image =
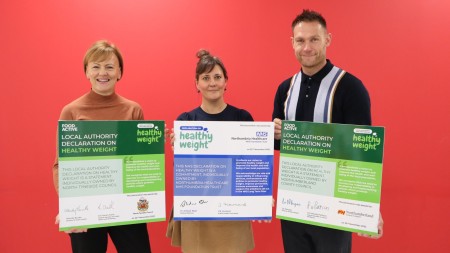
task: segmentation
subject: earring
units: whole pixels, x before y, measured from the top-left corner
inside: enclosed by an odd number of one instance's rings
[[[200,93],[200,90],[197,89],[197,93]]]

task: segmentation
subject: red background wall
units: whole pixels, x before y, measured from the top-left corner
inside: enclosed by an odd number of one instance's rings
[[[386,223],[384,237],[377,241],[354,236],[354,252],[440,252],[449,248],[450,175],[447,161],[450,149],[449,128],[450,105],[447,64],[450,53],[450,2],[443,0],[388,0],[368,1],[352,0],[330,1],[323,0],[245,1],[216,0],[212,1],[152,0],[83,0],[71,1],[49,0],[0,1],[0,88],[0,152],[1,160],[0,193],[0,252],[70,252],[70,239],[53,224],[58,202],[52,183],[51,167],[55,154],[55,139],[56,123],[62,106],[88,91],[90,85],[83,74],[82,59],[87,48],[97,39],[108,39],[116,43],[123,53],[125,62],[123,79],[118,84],[118,93],[142,104],[147,119],[164,119],[170,128],[178,115],[199,105],[201,97],[195,92],[194,77],[197,49],[204,48],[221,57],[227,67],[230,76],[226,98],[228,103],[247,109],[259,121],[271,120],[273,97],[279,83],[299,69],[290,44],[290,21],[304,8],[312,8],[322,13],[327,19],[333,39],[327,54],[332,62],[358,76],[365,84],[371,95],[374,125],[386,127],[386,139],[381,208]],[[271,224],[254,224],[256,247],[253,252],[282,252],[279,220],[275,219]],[[148,224],[153,252],[181,252],[164,237],[166,222]],[[167,213],[172,205],[172,167],[167,166]],[[172,163],[172,151],[167,143],[167,164]]]

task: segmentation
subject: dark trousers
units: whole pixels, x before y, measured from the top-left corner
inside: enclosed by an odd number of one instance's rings
[[[284,220],[281,221],[283,244],[285,253],[351,253],[352,233],[344,231],[327,228]]]
[[[141,224],[137,224],[99,228],[88,229],[86,233],[74,233],[70,234],[73,253],[105,253],[107,249],[108,239],[108,233],[116,248],[118,253],[151,253],[149,238],[147,229],[147,225],[145,223]]]

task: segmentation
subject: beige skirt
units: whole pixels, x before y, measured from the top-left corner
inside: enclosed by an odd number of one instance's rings
[[[170,238],[172,246],[180,246],[183,253],[243,253],[247,252],[255,247],[254,242],[251,221],[173,221],[173,210],[167,228],[166,236]]]

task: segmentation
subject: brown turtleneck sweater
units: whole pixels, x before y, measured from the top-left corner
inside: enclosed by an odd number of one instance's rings
[[[103,96],[98,94],[91,90],[90,92],[80,97],[67,105],[63,108],[60,116],[60,120],[143,120],[144,118],[143,112],[139,104],[133,101],[127,99],[115,93],[108,96]],[[53,167],[53,180],[56,191],[58,192],[58,158],[57,155]]]

